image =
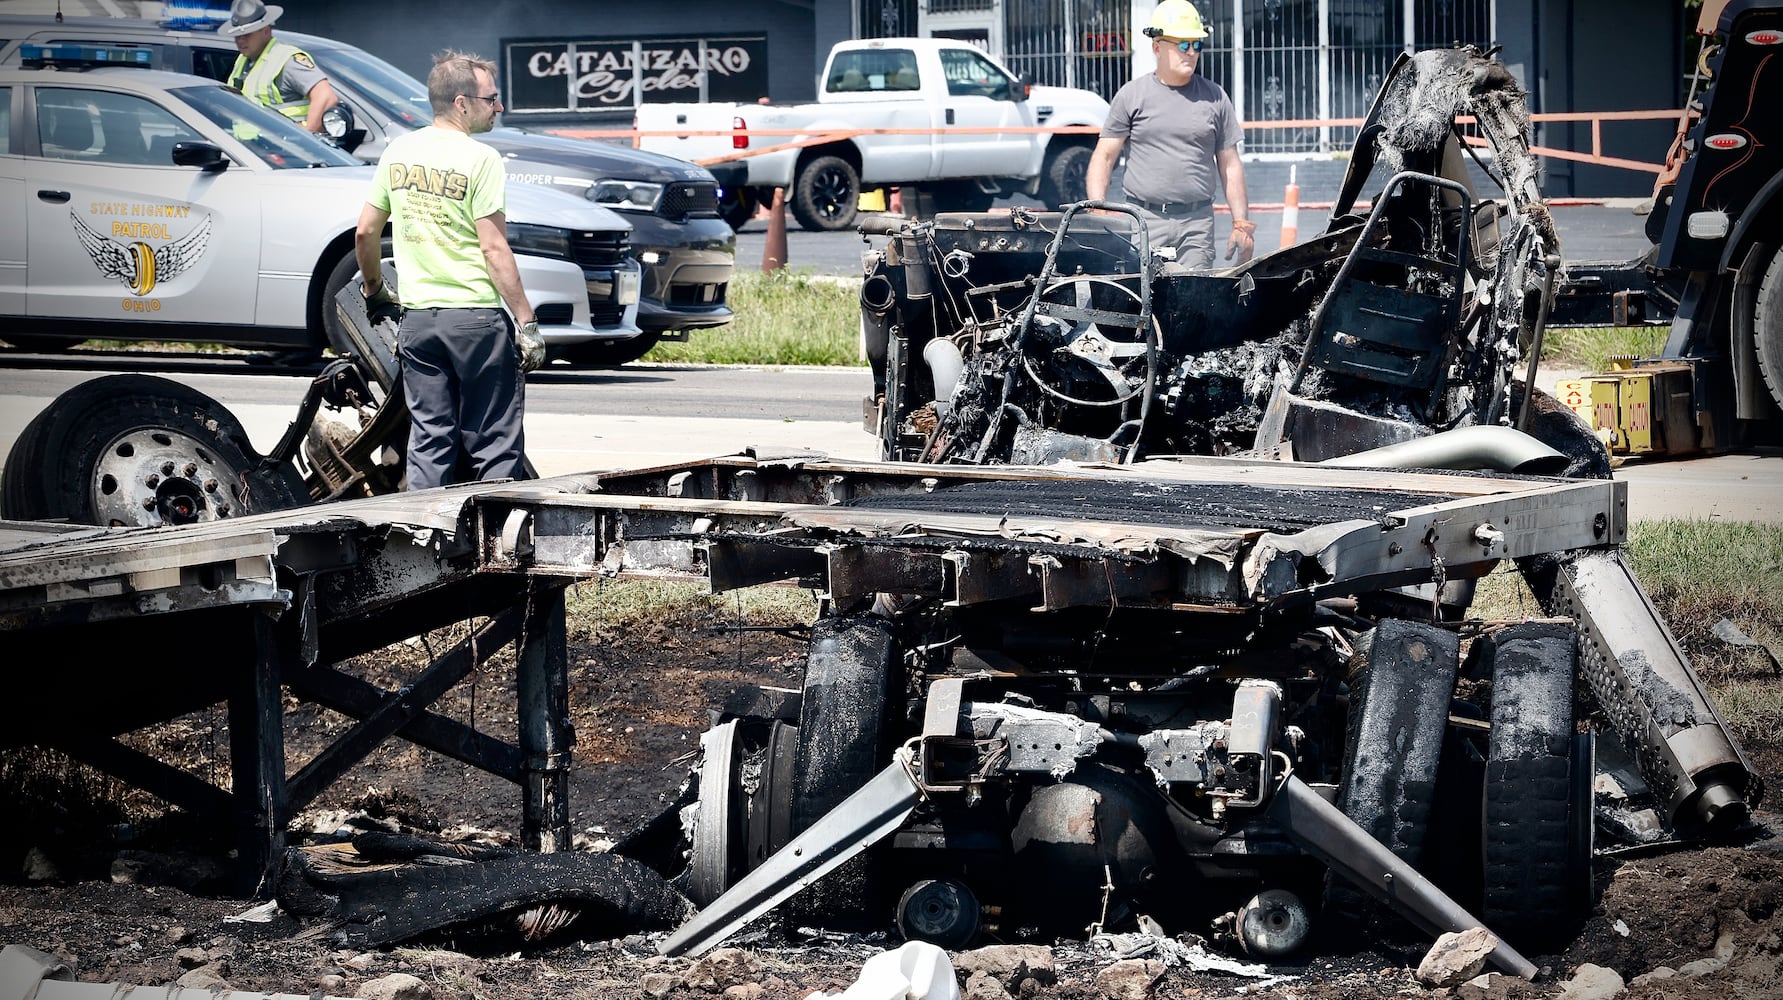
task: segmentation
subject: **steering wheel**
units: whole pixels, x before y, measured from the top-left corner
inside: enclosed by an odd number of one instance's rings
[[[1061,401],[1081,406],[1102,407],[1122,404],[1142,394],[1149,394],[1156,385],[1161,328],[1137,293],[1117,281],[1097,275],[1073,275],[1056,280],[1039,292],[1030,326],[1019,337],[1022,369],[1040,390]],[[1069,394],[1067,377],[1072,373],[1105,379],[1110,391],[1110,398],[1087,399]],[[1096,286],[1114,289],[1122,300],[1112,308],[1098,308],[1094,303]]]

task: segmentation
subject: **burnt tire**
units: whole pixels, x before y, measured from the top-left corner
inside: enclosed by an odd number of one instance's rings
[[[185,385],[149,375],[115,375],[87,381],[60,395],[24,428],[9,454],[0,477],[0,514],[9,519],[32,520],[60,518],[83,524],[143,526],[204,521],[294,507],[309,502],[302,479],[288,462],[264,469],[239,421],[222,405]]]
[[[1591,894],[1591,787],[1589,742],[1575,738],[1573,706],[1577,633],[1568,625],[1530,622],[1508,628],[1487,640],[1497,647],[1492,659],[1492,726],[1486,765],[1484,834],[1485,878],[1482,916],[1485,923],[1520,948],[1540,955],[1560,952],[1589,909]]]
[[[1058,210],[1067,204],[1087,199],[1087,170],[1091,156],[1091,147],[1081,144],[1071,144],[1048,156],[1043,166],[1039,196],[1049,209]]]
[[[1567,478],[1610,480],[1612,474],[1611,459],[1607,448],[1578,415],[1538,386],[1530,396],[1530,408],[1525,429],[1527,433],[1564,454],[1567,459],[1566,467],[1554,474]],[[1512,385],[1512,414],[1519,412],[1525,387],[1519,382]]]
[[[613,341],[596,341],[567,346],[561,349],[561,357],[573,365],[593,367],[615,367],[640,359],[660,342],[661,334],[655,331],[646,331],[630,339]]]
[[[799,168],[795,177],[789,203],[790,210],[801,226],[808,231],[839,231],[847,229],[855,222],[861,190],[859,175],[853,164],[839,156],[823,155],[813,159]]]
[[[1755,351],[1759,369],[1773,399],[1779,407],[1783,407],[1783,249],[1779,249],[1773,256],[1760,283],[1754,308],[1753,331]]]
[[[889,621],[875,616],[821,619],[813,628],[802,697],[793,769],[791,827],[795,835],[807,829],[874,777],[891,759],[890,709],[895,665],[900,657]],[[878,852],[870,850],[851,859],[789,901],[794,921],[853,929],[872,923],[886,912]]]

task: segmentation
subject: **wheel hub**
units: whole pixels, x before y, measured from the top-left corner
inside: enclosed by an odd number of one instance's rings
[[[117,526],[154,526],[197,523],[231,516],[240,512],[226,484],[237,482],[240,473],[217,458],[210,449],[188,435],[161,428],[140,428],[124,433],[109,443],[95,467],[91,487],[92,506],[101,523]]]

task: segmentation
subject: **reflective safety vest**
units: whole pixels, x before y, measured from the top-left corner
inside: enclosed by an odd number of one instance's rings
[[[247,64],[245,55],[238,55],[227,85],[238,88],[244,95],[300,124],[306,123],[309,114],[310,102],[307,94],[299,95],[296,100],[285,101],[277,86],[277,79],[288,61],[303,50],[273,38],[250,68]]]

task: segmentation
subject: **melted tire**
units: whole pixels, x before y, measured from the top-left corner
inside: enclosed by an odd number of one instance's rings
[[[814,626],[806,672],[793,765],[792,831],[801,833],[873,778],[890,760],[889,705],[893,689],[892,679],[899,652],[888,621],[874,616],[823,619]],[[794,921],[837,927],[856,927],[875,922],[884,910],[881,864],[875,850],[856,856],[787,902]]]
[[[119,442],[141,436],[165,438],[174,446],[192,449],[191,462],[211,472],[201,478],[216,478],[225,491],[231,517],[299,506],[309,501],[301,477],[288,462],[257,471],[260,459],[239,422],[223,405],[184,385],[151,375],[115,375],[87,381],[60,395],[24,428],[8,456],[0,480],[0,516],[22,520],[63,518],[85,524],[159,525],[161,515],[132,505],[133,520],[119,516],[123,507],[103,500],[134,485],[105,481],[107,463],[120,461]],[[194,520],[212,520],[214,508],[209,517],[201,513]]]
[[[1543,955],[1559,951],[1584,915],[1590,896],[1590,845],[1588,827],[1582,843],[1578,823],[1592,808],[1589,781],[1581,782],[1578,770],[1584,766],[1573,726],[1573,696],[1577,635],[1570,626],[1528,622],[1505,630],[1494,641],[1492,727],[1486,766],[1484,843],[1485,880],[1482,916],[1487,926],[1521,948]]]

